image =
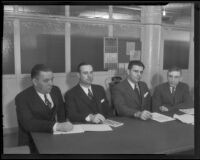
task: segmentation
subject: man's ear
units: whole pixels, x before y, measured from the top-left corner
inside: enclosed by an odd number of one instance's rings
[[[127,69],[126,71],[127,75],[130,75],[130,69]]]
[[[182,75],[180,78],[180,81],[184,80],[183,79]]]
[[[80,74],[81,73],[77,72],[77,76],[80,80]]]
[[[37,79],[33,78],[32,81],[35,87],[37,84]]]

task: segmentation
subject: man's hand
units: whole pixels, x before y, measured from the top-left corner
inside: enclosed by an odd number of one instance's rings
[[[57,131],[67,132],[72,130],[73,128],[73,126],[71,122],[67,121],[68,122],[57,123],[56,130]]]
[[[151,118],[152,117],[151,112],[150,112],[146,110],[142,111],[143,112],[138,111],[135,115],[135,117],[137,117],[143,120],[146,120]]]
[[[91,122],[96,123],[100,123],[104,121],[105,119],[106,118],[102,115],[98,113],[99,114],[92,115],[91,113],[90,118]]]
[[[170,110],[168,108],[164,106],[160,106],[159,108],[161,112],[166,112]]]

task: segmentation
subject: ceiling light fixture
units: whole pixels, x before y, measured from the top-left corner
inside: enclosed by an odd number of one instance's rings
[[[164,7],[163,9],[162,14],[164,16],[166,16],[166,12]]]

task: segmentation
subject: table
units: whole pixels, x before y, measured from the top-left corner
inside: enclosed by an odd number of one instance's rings
[[[32,137],[37,148],[40,154],[45,154],[171,154],[194,149],[194,125],[184,124],[177,120],[161,123],[152,120],[148,120],[144,121],[139,119],[123,117],[114,117],[109,119],[115,120],[119,122],[123,122],[124,125],[113,129],[113,131],[97,132],[88,132],[72,134],[56,135],[51,134],[53,133],[42,133],[36,132],[31,133]]]

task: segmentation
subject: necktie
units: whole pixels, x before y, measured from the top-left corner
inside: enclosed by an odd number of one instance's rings
[[[171,92],[173,99],[173,103],[175,103],[175,87],[171,87]]]
[[[93,97],[93,95],[90,89],[88,87],[88,96],[91,101]]]
[[[141,104],[141,99],[140,92],[138,84],[135,84],[135,90],[134,88],[136,95],[137,93],[138,98]]]
[[[51,103],[47,98],[46,94],[44,95],[45,101],[46,106],[50,108],[51,110]]]

